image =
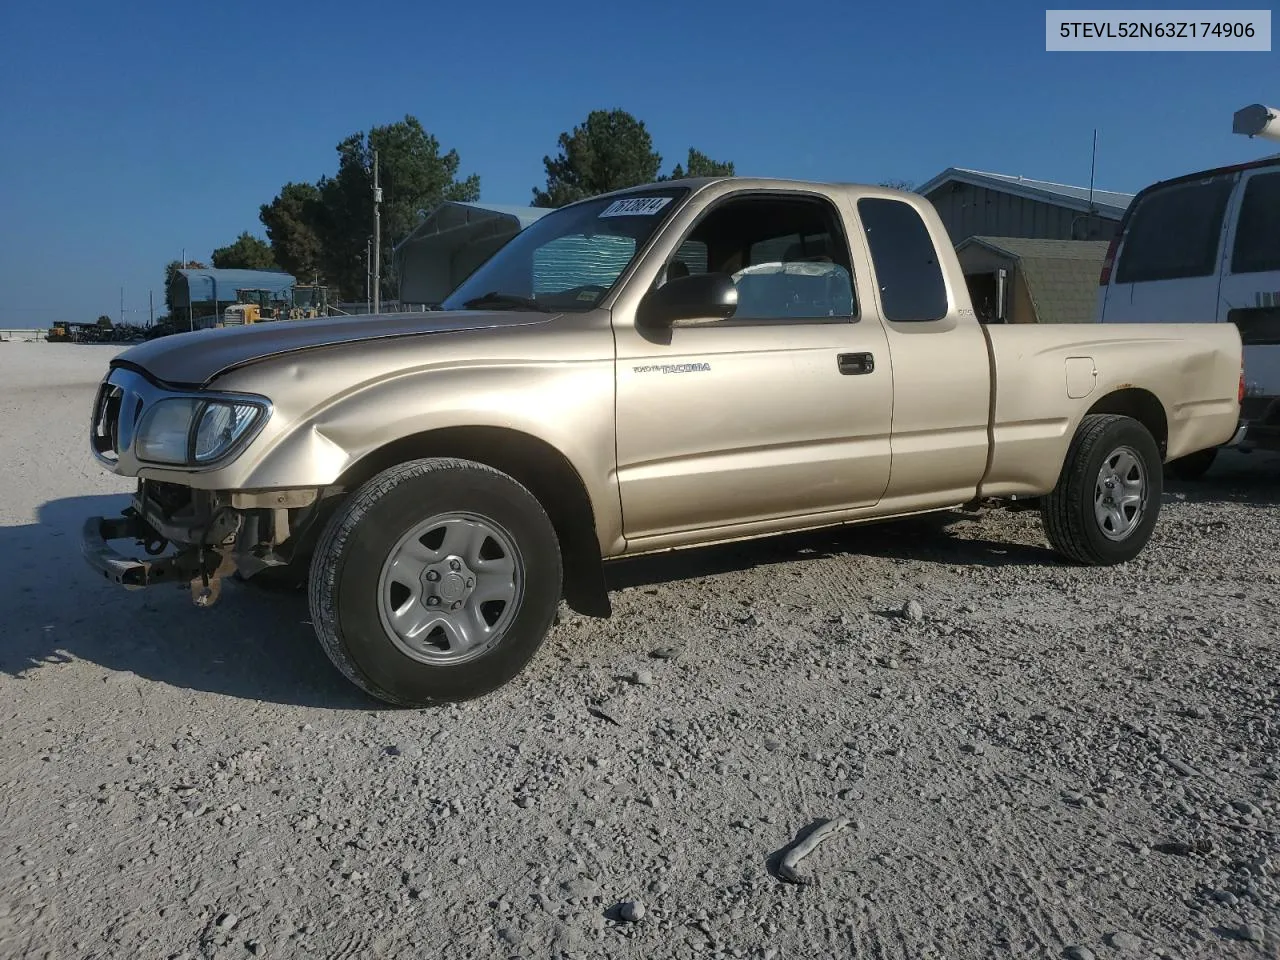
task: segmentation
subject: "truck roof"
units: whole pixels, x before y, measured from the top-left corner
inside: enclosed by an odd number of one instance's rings
[[[921,196],[913,191],[907,191],[870,184],[851,182],[822,181],[782,178],[759,177],[721,176],[688,178],[677,180],[658,181],[627,187],[586,198],[564,206],[570,207],[578,203],[597,201],[604,197],[624,197],[659,189],[668,189],[674,186],[687,186],[693,193],[715,184],[730,182],[742,188],[766,190],[773,188],[809,188],[819,190],[864,190],[883,195],[900,194],[906,196]]]

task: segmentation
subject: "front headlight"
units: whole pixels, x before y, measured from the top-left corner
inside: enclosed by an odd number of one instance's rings
[[[215,462],[230,452],[266,416],[265,404],[224,399],[206,399],[198,397],[167,398],[154,404],[144,415],[137,431],[136,454],[139,460],[177,465],[198,466]]]

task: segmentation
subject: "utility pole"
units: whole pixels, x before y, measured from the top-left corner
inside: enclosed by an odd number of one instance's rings
[[[149,325],[154,325],[154,299],[153,290],[149,290]]]
[[[371,299],[372,279],[372,237],[368,237],[366,243],[366,314],[372,313]]]
[[[124,310],[124,288],[123,285],[120,289],[120,324],[123,325],[125,321]]]
[[[379,170],[378,153],[375,149],[374,154],[374,224],[375,228],[373,242],[373,310],[375,314],[380,312],[380,206],[382,195],[379,178]]]

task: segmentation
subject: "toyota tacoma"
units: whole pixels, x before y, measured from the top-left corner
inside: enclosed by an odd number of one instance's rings
[[[131,505],[121,516],[86,518],[84,556],[99,573],[131,589],[178,581],[207,606],[230,575],[256,584],[285,577],[306,584],[314,630],[336,668],[373,697],[401,706],[483,696],[520,673],[542,643],[561,601],[590,616],[609,615],[605,563],[618,558],[826,526],[874,521],[992,501],[1030,501],[1039,508],[1048,542],[1069,561],[1086,565],[1123,564],[1146,545],[1162,505],[1162,464],[1226,442],[1239,426],[1242,345],[1235,326],[1210,324],[984,325],[975,316],[959,264],[936,210],[919,195],[874,187],[741,178],[673,180],[575,202],[534,222],[478,267],[436,311],[281,322],[180,334],[137,345],[114,358],[95,398],[90,429],[91,453],[111,471],[139,480]]]

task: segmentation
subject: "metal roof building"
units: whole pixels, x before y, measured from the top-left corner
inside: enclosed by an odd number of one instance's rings
[[[993,236],[1059,240],[1110,240],[1134,195],[1122,192],[1093,189],[1091,201],[1089,188],[952,166],[915,190],[930,200],[938,211],[954,245],[974,236]]]
[[[436,305],[483,262],[519,232],[551,210],[542,208],[446,201],[429,212],[421,223],[393,249],[393,260],[400,285],[399,298],[401,304]]]

